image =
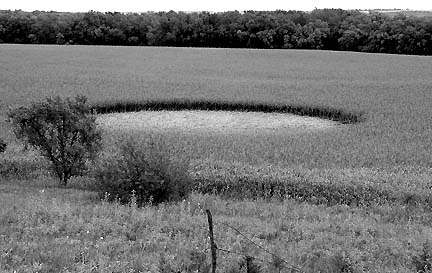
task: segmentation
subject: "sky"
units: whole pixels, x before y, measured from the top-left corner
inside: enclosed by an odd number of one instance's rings
[[[175,11],[207,11],[216,12],[234,10],[242,11],[249,10],[298,10],[309,11],[315,8],[369,9],[394,9],[427,10],[432,10],[432,0],[383,0],[363,0],[359,1],[341,0],[298,0],[294,1],[284,0],[214,0],[140,0],[124,0],[120,1],[102,0],[6,0],[0,0],[0,10],[11,10],[20,9],[26,11],[32,11],[36,10],[47,11],[56,11],[85,12],[91,10],[104,12],[108,11],[129,12],[164,11],[174,10]]]

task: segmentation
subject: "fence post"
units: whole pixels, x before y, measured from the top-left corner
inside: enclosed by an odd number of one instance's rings
[[[208,220],[209,228],[209,233],[211,249],[212,267],[212,271],[210,272],[215,273],[216,271],[216,267],[217,251],[217,247],[214,240],[213,228],[213,224],[212,217],[210,210],[207,209],[206,211]]]

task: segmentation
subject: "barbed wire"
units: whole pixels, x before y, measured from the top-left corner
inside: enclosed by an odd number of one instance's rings
[[[280,261],[286,264],[286,266],[280,265],[282,267],[293,270],[294,270],[298,271],[296,272],[307,273],[299,267],[294,265],[291,263],[287,261],[278,255],[270,251],[264,247],[258,244],[251,239],[238,229],[226,223],[222,222],[216,222],[215,224],[219,225],[223,225],[233,230],[243,237],[248,241],[260,249],[269,254]],[[238,255],[243,256],[247,256],[266,263],[273,264],[274,264],[274,262],[265,260],[260,258],[244,254],[245,253],[240,253],[216,247],[216,249],[224,252]]]

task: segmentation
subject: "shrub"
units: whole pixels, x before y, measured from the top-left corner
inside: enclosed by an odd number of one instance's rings
[[[66,185],[68,180],[73,176],[82,174],[86,167],[86,163],[88,159],[93,159],[100,147],[101,137],[101,133],[96,127],[95,117],[90,114],[90,107],[86,104],[87,99],[83,96],[77,96],[75,100],[67,99],[63,100],[59,97],[51,98],[46,98],[46,101],[34,103],[28,107],[21,107],[11,110],[8,114],[9,120],[12,124],[16,137],[24,141],[38,150],[51,162],[50,167],[60,180],[63,185]]]
[[[130,200],[132,193],[136,198],[138,206],[150,202],[157,204],[166,201],[177,201],[187,196],[191,190],[191,180],[188,173],[189,162],[186,160],[176,160],[173,155],[163,147],[163,143],[156,141],[152,137],[145,143],[137,142],[131,139],[120,142],[118,146],[119,150],[117,154],[101,157],[94,171],[95,178],[99,185],[101,195],[106,195],[107,192],[111,199],[117,199],[122,203],[126,203]]]
[[[7,145],[5,141],[1,139],[0,140],[0,153],[3,153],[6,149]]]

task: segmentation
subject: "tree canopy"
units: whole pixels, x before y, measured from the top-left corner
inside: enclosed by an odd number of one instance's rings
[[[216,47],[239,48],[283,48],[341,50],[403,54],[432,55],[432,20],[428,17],[408,17],[402,14],[391,16],[382,13],[372,12],[366,13],[354,10],[350,11],[338,9],[316,9],[311,12],[293,11],[250,11],[242,12],[234,11],[217,13],[201,12],[163,12],[129,13],[108,12],[104,13],[92,11],[85,13],[46,12],[36,11],[32,12],[0,10],[0,43],[70,44],[96,45],[172,46],[179,47]]]

